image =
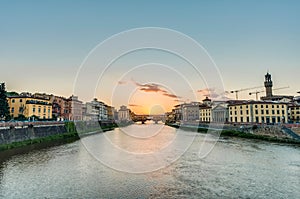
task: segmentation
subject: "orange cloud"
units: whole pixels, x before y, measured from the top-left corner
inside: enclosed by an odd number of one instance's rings
[[[230,93],[227,91],[220,93],[217,92],[216,89],[212,88],[204,88],[206,89],[201,89],[197,91],[200,95],[214,99],[223,100],[231,99],[226,96],[227,95]]]
[[[121,85],[128,83],[125,81],[118,81],[118,84]]]
[[[132,79],[132,81],[138,88],[139,86],[139,90],[142,91],[147,92],[151,92],[162,93],[162,95],[172,98],[181,98],[181,97],[169,92],[163,88],[159,85],[154,83],[150,83],[142,84],[137,82]]]

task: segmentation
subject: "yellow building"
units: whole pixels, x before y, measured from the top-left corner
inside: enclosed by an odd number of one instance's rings
[[[290,114],[290,121],[293,122],[300,122],[300,105],[294,104],[293,106],[292,104],[289,108]]]
[[[200,105],[199,110],[199,121],[202,122],[211,122],[211,112],[212,108],[209,106],[207,106],[203,104],[204,105]]]
[[[229,121],[235,123],[267,123],[265,124],[274,123],[287,123],[288,117],[288,107],[287,103],[282,102],[262,101],[243,101],[241,102],[236,102],[232,104],[229,104]]]
[[[19,115],[23,115],[27,118],[34,116],[36,116],[41,119],[52,119],[52,106],[48,99],[42,99],[29,96],[12,96],[7,98],[8,100],[9,107],[10,111],[10,115],[14,118],[14,117],[18,117]]]

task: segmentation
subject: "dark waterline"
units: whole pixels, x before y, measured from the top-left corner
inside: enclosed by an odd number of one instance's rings
[[[297,198],[300,194],[300,152],[299,147],[265,142],[232,138],[228,139],[220,139],[209,155],[203,159],[198,157],[199,146],[203,141],[205,135],[185,132],[177,132],[186,136],[196,136],[194,141],[189,150],[174,163],[160,170],[143,174],[134,174],[116,171],[102,164],[87,151],[81,140],[66,144],[32,151],[17,155],[9,156],[5,159],[1,158],[0,165],[0,198],[171,198],[289,198]],[[118,139],[118,142],[126,142],[126,138],[117,129],[105,133],[113,139]],[[89,136],[90,140],[98,141],[100,134]],[[133,126],[125,128],[140,131],[140,128]],[[151,150],[151,146],[146,148],[139,148],[139,150]],[[120,158],[115,154],[111,154],[112,158]],[[170,127],[164,127],[170,132]]]

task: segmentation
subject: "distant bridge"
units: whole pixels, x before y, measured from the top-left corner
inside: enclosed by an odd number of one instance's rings
[[[136,115],[134,116],[133,116],[132,120],[135,122],[141,121],[143,124],[148,120],[152,120],[156,123],[158,123],[158,121],[163,121],[165,120],[165,116],[163,115]]]

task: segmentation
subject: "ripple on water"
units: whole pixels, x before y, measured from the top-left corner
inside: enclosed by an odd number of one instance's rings
[[[143,174],[134,174],[119,172],[104,166],[86,151],[85,147],[78,141],[70,144],[49,148],[11,157],[0,164],[0,198],[6,198],[297,198],[300,194],[300,155],[299,148],[291,146],[262,142],[247,141],[240,139],[227,139],[218,141],[207,157],[199,158],[199,149],[205,136],[196,136],[194,142],[184,155],[167,167],[154,172]],[[187,136],[194,136],[193,133],[187,133]],[[211,138],[210,144],[214,142]],[[140,164],[137,159],[136,164]]]

